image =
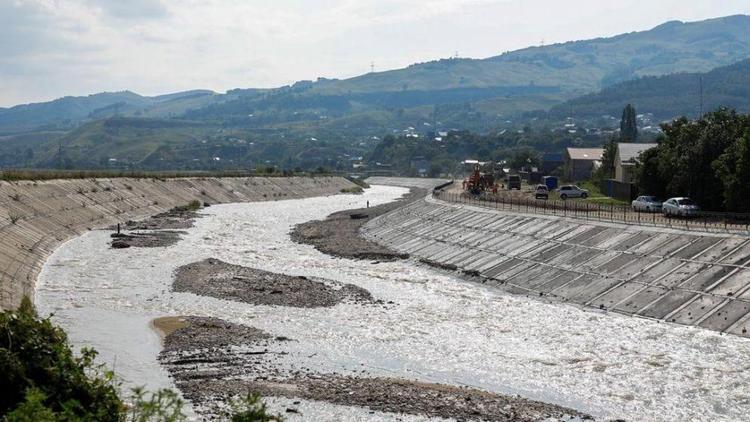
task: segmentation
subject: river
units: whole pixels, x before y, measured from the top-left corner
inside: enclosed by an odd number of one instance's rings
[[[288,360],[322,371],[365,371],[372,376],[390,376],[475,387],[565,405],[604,419],[617,417],[643,421],[703,420],[748,420],[750,416],[750,341],[705,330],[580,309],[573,306],[506,294],[411,261],[383,263],[334,258],[290,240],[289,231],[295,224],[322,218],[336,211],[392,201],[407,191],[403,188],[375,186],[362,195],[345,195],[285,201],[209,206],[179,243],[168,248],[109,249],[107,231],[92,231],[61,246],[46,263],[38,281],[35,300],[41,315],[54,314],[53,320],[67,330],[75,347],[90,346],[100,351],[100,361],[114,368],[127,386],[144,385],[150,389],[174,386],[166,371],[157,362],[161,340],[149,324],[155,317],[181,315],[211,316],[259,328],[273,335],[298,339]],[[173,272],[177,267],[207,258],[217,258],[231,263],[285,274],[323,277],[364,287],[377,299],[394,303],[385,308],[344,303],[330,308],[289,308],[252,305],[170,291]],[[302,415],[288,415],[290,419],[365,420],[393,420],[397,416],[355,408],[304,401],[298,405]],[[270,408],[282,411],[289,404],[287,399],[269,399]],[[424,420],[417,416],[400,420]]]

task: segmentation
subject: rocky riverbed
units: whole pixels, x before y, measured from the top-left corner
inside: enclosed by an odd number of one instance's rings
[[[411,202],[423,198],[427,193],[426,189],[412,188],[408,194],[396,201],[371,207],[353,209],[337,212],[330,215],[324,220],[315,220],[296,225],[291,233],[292,241],[312,245],[321,252],[334,256],[347,258],[384,261],[391,261],[409,258],[408,254],[400,253],[365,239],[359,235],[360,228],[371,219],[384,214]]]
[[[312,369],[290,366],[284,357],[295,352],[284,346],[297,340],[281,337],[274,337],[256,328],[229,323],[216,318],[182,317],[177,328],[171,331],[164,339],[164,349],[158,358],[168,369],[183,394],[201,409],[202,416],[210,419],[220,414],[225,401],[252,391],[264,395],[327,402],[340,405],[365,407],[374,411],[464,420],[495,421],[584,420],[590,417],[574,410],[512,396],[487,392],[472,388],[467,388],[395,378],[371,377],[366,374],[319,373]],[[293,406],[286,410],[291,413],[300,413]]]
[[[109,228],[118,232],[111,234],[112,240],[110,245],[114,249],[124,249],[132,247],[167,247],[176,244],[186,232],[184,230],[194,227],[195,219],[202,217],[197,211],[203,206],[209,206],[195,202],[187,205],[173,208],[166,212],[160,213],[140,221],[128,221],[121,225]]]
[[[310,308],[335,306],[340,303],[353,303],[366,304],[374,302],[370,292],[358,286],[329,280],[302,276],[291,276],[227,263],[217,259],[207,259],[180,267],[175,271],[174,292],[188,292],[201,295],[259,305],[268,305]]]
[[[199,379],[206,385],[229,383],[228,373],[250,362],[268,367],[259,373],[237,371],[236,382],[307,379],[316,380],[288,385],[301,390],[321,385],[334,396],[359,396],[350,379],[398,380],[469,388],[511,398],[517,396],[574,409],[605,421],[617,418],[648,422],[693,420],[728,421],[747,420],[750,341],[732,336],[581,309],[558,303],[548,303],[465,282],[456,273],[405,260],[389,261],[342,259],[321,253],[310,245],[290,241],[289,233],[296,226],[343,210],[375,206],[401,197],[407,190],[374,185],[362,195],[336,195],[323,198],[214,206],[199,212],[207,216],[197,219],[177,244],[163,248],[110,249],[110,233],[95,230],[66,243],[52,255],[42,271],[35,300],[41,315],[54,314],[53,320],[65,328],[74,347],[94,347],[99,353],[97,361],[115,369],[127,388],[145,385],[148,390],[178,387],[175,380],[195,376],[194,393],[199,394]],[[334,306],[308,307],[261,305],[172,290],[176,269],[209,258],[264,271],[357,285],[388,306],[341,302]],[[288,421],[328,420],[393,422],[430,420],[426,410],[418,415],[377,410],[391,405],[342,405],[318,392],[309,396],[267,395],[263,398],[273,413],[282,413]],[[194,358],[207,358],[206,363],[186,361],[172,369],[161,359],[162,341],[154,327],[165,335],[185,327],[188,319],[156,320],[177,315],[198,316],[258,330],[246,335],[241,345],[229,342],[199,344]],[[214,396],[196,401],[200,416],[215,397],[219,407],[221,387]],[[220,325],[218,329],[240,338],[242,333]],[[212,349],[230,357],[213,362]],[[171,349],[190,359],[187,348]],[[346,387],[333,390],[328,380]],[[170,376],[183,368],[186,374]]]

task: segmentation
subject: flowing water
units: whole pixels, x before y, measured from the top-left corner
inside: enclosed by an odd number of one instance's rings
[[[108,231],[94,231],[64,244],[47,262],[37,284],[36,302],[41,314],[55,313],[54,320],[66,328],[74,345],[96,347],[103,362],[113,367],[128,385],[146,385],[149,389],[174,386],[157,361],[161,341],[149,324],[156,317],[179,315],[210,316],[257,327],[273,335],[294,338],[288,364],[344,374],[365,371],[373,376],[391,376],[468,386],[570,406],[603,419],[620,417],[636,421],[717,420],[749,420],[750,412],[750,341],[741,338],[617,315],[610,315],[503,293],[409,261],[382,263],[333,258],[305,245],[291,243],[288,233],[295,224],[324,217],[335,211],[391,201],[407,191],[402,188],[375,186],[362,195],[344,195],[298,200],[214,206],[204,210],[205,214],[179,243],[169,248],[110,250]],[[304,309],[252,305],[170,291],[172,273],[177,267],[210,257],[240,265],[293,275],[317,276],[354,284],[369,290],[376,299],[394,302],[386,307],[343,304],[330,308]],[[297,406],[306,420],[391,420],[394,416],[361,409],[304,401]],[[290,402],[284,399],[268,399],[272,409],[283,410]],[[400,416],[404,420],[421,420],[425,418]]]

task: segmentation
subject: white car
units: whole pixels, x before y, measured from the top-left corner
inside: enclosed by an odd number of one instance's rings
[[[700,211],[699,207],[692,199],[685,197],[677,197],[669,199],[662,204],[662,212],[664,216],[680,216],[684,217],[693,216],[697,216]]]
[[[574,185],[564,185],[559,188],[559,195],[562,200],[565,200],[569,198],[581,198],[585,199],[589,196],[589,192]]]
[[[661,212],[662,208],[662,202],[658,200],[655,196],[640,196],[631,202],[632,209],[637,212]]]

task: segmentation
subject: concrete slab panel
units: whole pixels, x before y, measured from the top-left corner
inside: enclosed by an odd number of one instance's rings
[[[611,288],[620,281],[609,278],[585,275],[552,292],[555,294],[577,303],[584,304],[588,302],[605,291]]]
[[[646,316],[657,319],[663,319],[696,296],[696,293],[683,290],[674,290],[667,293],[656,302],[652,304],[640,312],[640,315]]]
[[[629,280],[644,271],[648,269],[657,262],[661,261],[656,257],[640,257],[633,261],[629,264],[624,266],[615,272],[611,273],[611,275],[617,278],[625,280]]]
[[[655,250],[651,254],[668,257],[677,251],[689,244],[696,239],[696,236],[680,235],[674,238],[670,241],[660,246]]]
[[[734,267],[728,267],[719,265],[715,265],[704,269],[679,286],[682,289],[700,291],[704,291],[715,284],[721,279],[727,276],[737,269]]]
[[[745,244],[736,250],[727,255],[727,257],[723,258],[721,262],[730,264],[735,265],[747,265],[750,261],[750,244]]]
[[[654,301],[666,294],[669,290],[659,287],[649,286],[623,301],[613,308],[619,311],[631,314],[636,313]]]
[[[609,261],[599,266],[595,270],[596,272],[607,275],[615,273],[619,269],[627,265],[640,260],[637,256],[630,254],[623,254],[621,253]],[[641,267],[643,266],[643,262],[638,262]]]
[[[680,261],[672,259],[664,259],[657,264],[633,278],[632,281],[641,282],[647,284],[657,283],[658,279],[671,272],[684,263]]]
[[[586,246],[594,247],[599,244],[606,242],[619,233],[621,233],[621,229],[607,228],[599,233],[585,240],[580,243],[581,245]]]
[[[589,226],[589,229],[567,240],[568,243],[576,244],[581,245],[586,241],[608,229],[603,226]]]
[[[671,288],[682,284],[693,277],[697,276],[702,271],[706,269],[706,265],[701,263],[689,262],[677,267],[671,272],[654,282],[656,284],[667,288]]]
[[[728,238],[724,238],[712,247],[699,255],[693,258],[694,260],[714,262],[724,257],[739,246],[749,241],[747,239],[738,237],[732,237]]]
[[[676,314],[669,316],[669,321],[685,325],[694,325],[699,320],[713,310],[716,306],[720,304],[724,299],[707,295],[701,295],[684,308],[677,312]]]
[[[513,258],[506,261],[502,262],[486,271],[482,275],[489,278],[494,278],[496,275],[508,270],[516,266],[524,263],[525,261],[518,259]]]
[[[572,247],[571,245],[563,244],[558,244],[551,247],[532,257],[531,259],[538,262],[548,262],[553,258],[571,249]]]
[[[542,274],[535,278],[529,281],[528,286],[531,289],[536,289],[540,286],[567,272],[567,271],[561,269],[557,269],[552,267],[539,266],[546,269]]]
[[[597,256],[606,254],[606,252],[594,249],[585,249],[578,254],[573,257],[567,262],[564,265],[566,264],[571,266],[571,268],[582,266]]]
[[[718,243],[722,238],[708,237],[702,237],[692,243],[686,247],[676,252],[673,256],[674,258],[690,259],[697,255],[703,253],[708,249]]]
[[[723,331],[727,329],[750,312],[750,302],[738,300],[731,300],[700,323],[699,326],[708,329],[718,331]]]
[[[628,238],[627,238],[620,242],[609,247],[614,250],[623,251],[629,251],[632,249],[637,248],[642,244],[655,236],[654,234],[645,232],[639,232]]]
[[[568,271],[564,271],[549,281],[536,287],[536,290],[547,293],[564,285],[576,279],[582,275],[579,273]]]
[[[597,308],[602,308],[607,309],[612,308],[616,305],[630,296],[634,295],[637,292],[646,288],[644,285],[639,283],[625,282],[625,283],[615,288],[601,296],[590,301],[590,306]]]

